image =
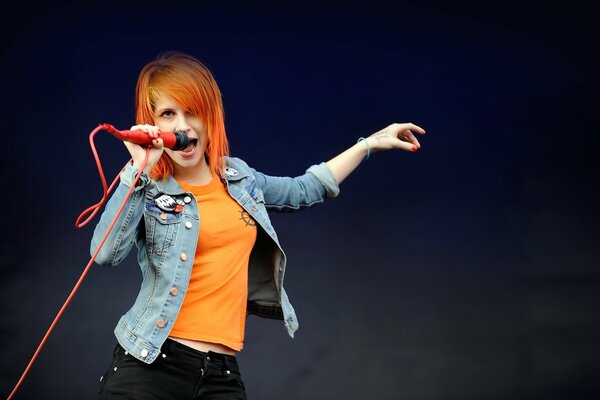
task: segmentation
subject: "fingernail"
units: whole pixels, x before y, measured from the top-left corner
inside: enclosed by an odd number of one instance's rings
[[[417,149],[416,145],[415,147],[414,145],[412,148],[412,151],[416,151]]]

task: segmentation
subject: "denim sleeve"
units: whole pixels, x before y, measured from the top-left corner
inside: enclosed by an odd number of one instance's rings
[[[144,189],[152,182],[147,175],[143,174],[131,194],[110,233],[96,257],[95,262],[101,265],[116,266],[127,256],[134,245],[144,208]],[[107,203],[98,223],[95,228],[91,242],[90,250],[91,256],[95,253],[119,210],[139,169],[128,164],[120,176],[120,183]]]
[[[252,172],[255,177],[258,186],[264,194],[265,208],[278,211],[294,211],[299,209],[313,206],[321,203],[328,198],[334,198],[340,193],[339,186],[332,173],[326,163],[324,162],[311,166],[304,174],[296,177],[283,177],[269,176],[252,169]]]

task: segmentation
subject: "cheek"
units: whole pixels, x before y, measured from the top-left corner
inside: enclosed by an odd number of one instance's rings
[[[161,132],[171,132],[173,131],[172,126],[172,124],[170,124],[163,122],[156,121],[155,126],[157,126]]]
[[[203,139],[208,139],[209,141],[211,137],[210,133],[207,128],[203,128],[203,129],[200,134],[201,135]]]
[[[164,152],[166,153],[169,158],[173,159],[174,154],[175,154],[173,150],[168,148],[165,148]]]
[[[195,118],[195,120],[191,123],[192,127],[197,134],[201,137],[210,137],[207,134],[208,129],[207,128],[202,122],[199,118]]]

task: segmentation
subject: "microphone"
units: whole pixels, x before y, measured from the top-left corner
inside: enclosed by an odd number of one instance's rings
[[[100,129],[104,130],[112,134],[120,140],[140,145],[144,145],[153,146],[152,141],[154,138],[150,137],[147,132],[140,130],[118,130],[111,124],[104,123],[99,125]],[[176,151],[184,149],[189,145],[189,138],[184,132],[178,131],[174,131],[172,132],[159,132],[157,137],[162,139],[165,147]]]

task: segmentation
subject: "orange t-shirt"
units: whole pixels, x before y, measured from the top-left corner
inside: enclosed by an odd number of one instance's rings
[[[185,191],[193,193],[198,203],[200,220],[200,227],[197,248],[187,293],[170,335],[175,337],[223,344],[237,351],[242,350],[245,327],[248,290],[248,263],[250,254],[256,240],[257,232],[256,222],[249,215],[228,193],[224,185],[217,176],[213,175],[212,182],[204,186],[193,186],[182,182],[178,182]]]

